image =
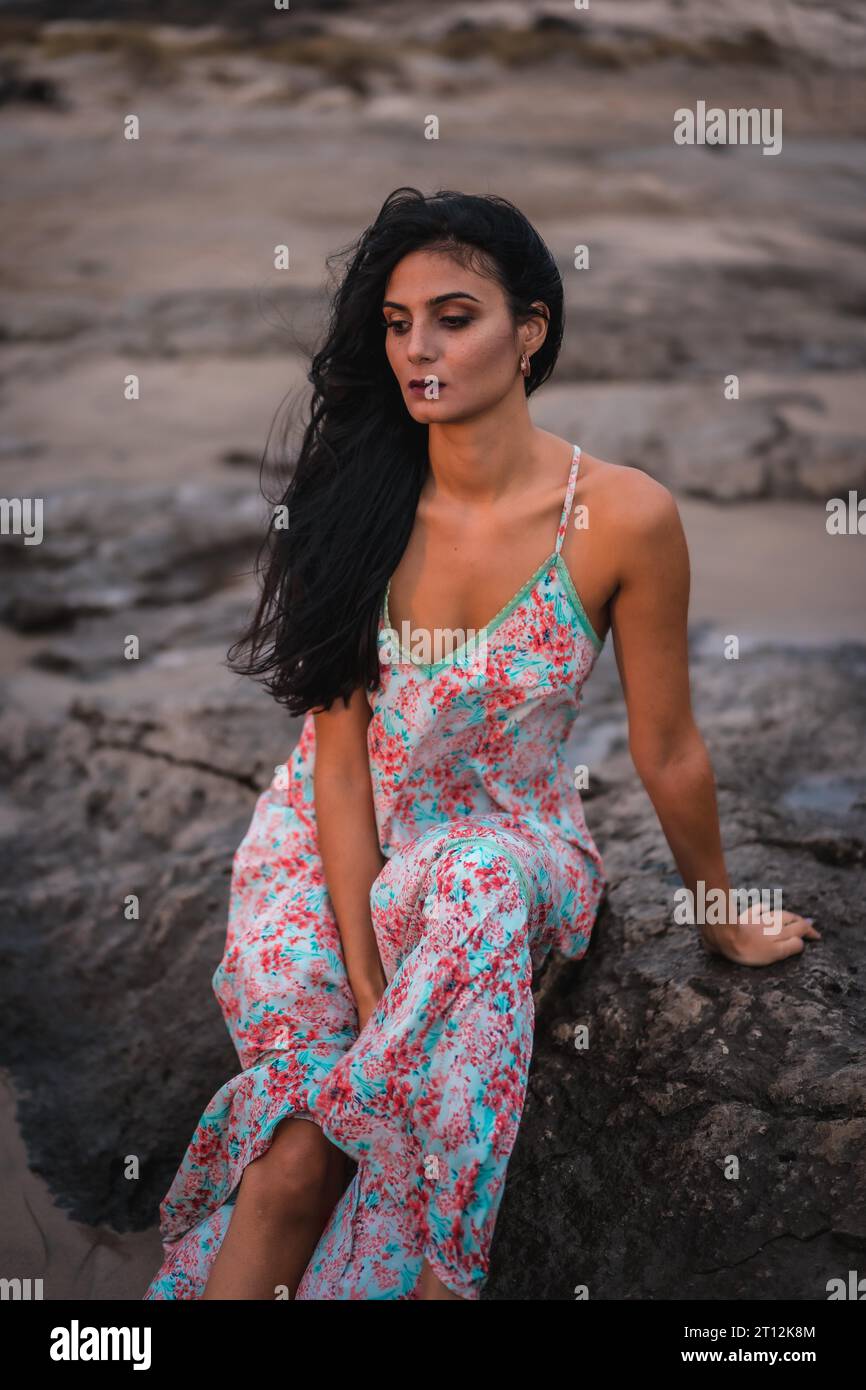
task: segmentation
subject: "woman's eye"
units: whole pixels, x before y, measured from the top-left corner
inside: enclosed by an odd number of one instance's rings
[[[461,328],[471,322],[471,316],[444,316],[438,321],[446,325],[450,328]],[[383,321],[383,326],[387,329],[394,330],[398,335],[402,335],[408,325],[405,320],[400,320],[392,319],[389,321]]]

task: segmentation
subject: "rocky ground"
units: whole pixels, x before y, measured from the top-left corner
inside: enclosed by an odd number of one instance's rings
[[[823,1298],[827,1279],[856,1268],[866,1242],[863,877],[866,832],[864,539],[826,535],[826,499],[866,487],[866,258],[863,253],[863,19],[852,5],[611,3],[554,23],[545,4],[294,6],[291,35],[240,6],[171,6],[172,27],[104,27],[96,4],[80,26],[5,15],[0,25],[0,141],[16,216],[0,250],[0,483],[4,496],[43,496],[46,539],[36,547],[2,536],[0,767],[0,999],[5,1021],[3,1101],[3,1275],[44,1277],[46,1298],[139,1298],[161,1258],[154,1214],[203,1107],[237,1063],[209,984],[223,945],[230,864],[260,788],[291,749],[299,728],[222,664],[254,593],[249,571],[265,513],[258,472],[269,424],[286,392],[302,397],[305,357],[325,314],[324,257],[356,235],[397,183],[502,191],[529,212],[558,256],[569,300],[565,343],[556,379],[532,401],[535,420],[599,456],[645,468],[676,491],[691,546],[693,703],[716,768],[726,853],[734,882],[783,886],[786,904],[815,917],[824,939],[782,966],[758,972],[707,957],[688,929],[671,925],[672,858],[628,757],[623,699],[609,643],[587,689],[572,752],[593,769],[586,813],[607,864],[612,889],[585,960],[553,963],[540,981],[533,1077],[496,1236],[489,1297],[570,1298],[584,1284],[592,1298]],[[670,113],[697,101],[784,108],[784,152],[675,147]],[[131,146],[118,133],[125,113],[141,115],[143,139]],[[269,270],[275,242],[291,244],[291,272]],[[123,400],[122,378],[134,370],[143,382],[140,402]],[[721,635],[741,635],[740,661],[722,659]],[[441,115],[438,143],[419,135],[429,111]],[[571,268],[576,244],[590,246],[590,270]],[[141,660],[123,660],[127,633],[140,636]],[[723,378],[739,374],[740,400],[724,400]],[[124,920],[126,894],[140,895],[140,920]],[[727,1155],[740,1158],[739,1180],[724,1176]],[[574,1048],[577,1025],[589,1028],[589,1049]]]

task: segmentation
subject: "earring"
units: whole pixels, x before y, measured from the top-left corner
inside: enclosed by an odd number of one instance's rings
[[[524,376],[528,376],[530,373],[530,362],[527,352],[522,352],[520,359],[520,368],[521,372]]]

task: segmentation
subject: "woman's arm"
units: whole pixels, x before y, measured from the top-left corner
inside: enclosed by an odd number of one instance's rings
[[[626,505],[617,514],[620,582],[610,604],[614,648],[628,713],[630,755],[656,812],[685,886],[698,900],[700,880],[707,895],[721,889],[728,904],[730,884],[722,849],[713,768],[691,708],[687,627],[690,578],[688,549],[676,502],[666,488],[645,474],[635,471]],[[774,915],[772,930],[761,930],[761,919],[750,914],[718,924],[698,924],[705,947],[744,964],[762,965],[803,950],[802,936],[820,937],[805,919],[787,912]]]
[[[314,712],[316,741],[314,769],[314,791],[319,847],[327,885],[340,932],[349,983],[357,1003],[361,1028],[385,989],[386,981],[373,929],[370,908],[370,889],[386,861],[380,848],[375,817],[366,738],[371,711],[363,687],[357,687],[347,706],[338,697],[327,711]]]

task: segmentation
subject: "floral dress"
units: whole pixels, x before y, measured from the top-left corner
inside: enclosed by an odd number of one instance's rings
[[[476,639],[432,662],[421,662],[392,640],[386,590],[380,622],[381,685],[369,694],[368,751],[377,828],[385,865],[371,888],[371,914],[388,986],[361,1033],[318,849],[313,784],[316,727],[308,712],[295,750],[257,801],[249,828],[234,857],[225,950],[212,982],[242,1069],[219,1089],[203,1113],[159,1212],[164,1259],[144,1299],[199,1299],[229,1222],[244,1168],[268,1149],[276,1126],[290,1115],[312,1120],[358,1167],[331,1215],[296,1293],[298,1299],[414,1299],[424,1258],[453,1293],[477,1300],[485,1284],[496,1217],[525,1099],[534,1028],[532,975],[552,947],[574,960],[585,953],[606,883],[601,856],[588,830],[565,748],[586,680],[603,645],[587,617],[561,554],[581,456],[575,446],[554,550]]]

